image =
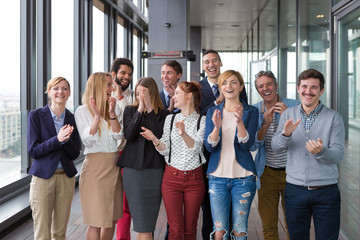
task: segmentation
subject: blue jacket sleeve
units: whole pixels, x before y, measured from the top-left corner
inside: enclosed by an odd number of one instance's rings
[[[29,113],[28,122],[27,136],[28,144],[28,151],[30,156],[34,159],[38,159],[45,156],[46,155],[57,149],[58,149],[62,148],[62,144],[58,141],[57,135],[53,136],[48,136],[50,138],[44,139],[46,136],[42,136],[41,125],[40,118],[38,114],[38,111],[32,111]]]
[[[253,145],[254,145],[255,139],[256,134],[257,130],[258,123],[259,113],[258,109],[254,107],[250,107],[250,109],[248,117],[246,120],[246,123],[244,123],[247,131],[249,135],[249,139],[246,143],[240,142],[239,143],[236,136],[236,140],[242,150],[250,150]]]

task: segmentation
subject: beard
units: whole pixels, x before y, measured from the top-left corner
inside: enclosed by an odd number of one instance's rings
[[[120,86],[123,91],[125,91],[129,86],[131,81],[129,81],[129,83],[125,85],[123,85],[119,79],[119,78],[116,77],[115,80],[116,83]]]

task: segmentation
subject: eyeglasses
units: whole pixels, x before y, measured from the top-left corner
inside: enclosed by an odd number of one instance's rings
[[[271,72],[273,71],[262,71],[258,72],[255,76],[255,80],[256,79],[263,76],[269,77],[275,79],[276,79],[273,73]]]

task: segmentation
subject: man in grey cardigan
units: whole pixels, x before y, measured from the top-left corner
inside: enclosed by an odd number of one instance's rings
[[[311,217],[313,216],[316,239],[338,240],[340,225],[340,193],[337,185],[338,179],[338,170],[337,166],[343,158],[344,152],[345,131],[342,118],[339,113],[323,105],[319,99],[324,91],[324,76],[315,69],[307,69],[300,74],[297,81],[297,88],[301,101],[301,105],[289,108],[281,115],[278,128],[272,139],[272,150],[276,152],[287,149],[287,154],[285,200],[285,208],[290,240],[304,240],[309,239]]]

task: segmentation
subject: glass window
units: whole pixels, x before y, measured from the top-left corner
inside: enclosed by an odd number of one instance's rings
[[[247,92],[248,94],[250,85],[249,84],[248,67],[249,60],[248,59],[248,38],[246,38],[241,47],[240,66],[240,72],[243,76],[245,83],[245,88]]]
[[[139,49],[139,41],[138,32],[135,28],[134,30],[133,39],[133,58],[132,60],[134,65],[133,80],[133,88],[135,87],[137,80],[138,82],[139,74],[139,67],[138,69],[139,63],[139,58],[140,54]]]
[[[270,0],[265,7],[260,16],[259,21],[260,28],[259,35],[259,50],[260,58],[265,55],[266,55],[275,48],[277,47],[277,13],[278,9],[277,4],[277,0]]]
[[[278,49],[279,65],[279,71],[277,75],[276,74],[279,86],[279,92],[281,96],[289,98],[296,99],[296,81],[297,77],[296,68],[296,0],[281,0],[280,16],[279,23],[280,23],[279,30],[279,45]]]
[[[346,135],[345,142],[345,153],[344,158],[339,166],[339,186],[341,194],[341,231],[345,234],[348,239],[358,239],[359,235],[359,189],[360,137],[360,73],[359,69],[360,63],[360,27],[359,23],[360,15],[360,9],[357,9],[340,20],[338,24],[338,47],[338,72],[337,78],[338,92],[338,110],[341,114],[344,122]]]
[[[330,2],[328,1],[308,0],[310,1],[299,1],[299,14],[300,20],[298,46],[298,74],[307,69],[313,68],[321,72],[324,76],[326,80],[330,80],[330,70],[328,66],[330,66],[329,33],[329,7]],[[330,81],[326,81],[324,94],[321,97],[321,101],[327,106],[330,101]]]
[[[101,72],[105,71],[104,66],[104,7],[103,3],[102,3],[98,1],[94,1],[93,12],[93,38],[92,36],[93,42],[93,55],[92,59],[93,63],[92,70],[94,72]]]
[[[73,97],[73,87],[74,83],[73,79],[74,73],[73,71],[74,67],[74,29],[73,31],[74,23],[74,0],[52,0],[51,5],[51,78],[61,76],[67,79],[70,83],[71,90],[72,96],[68,99],[67,104],[67,108],[72,111],[74,110]]]
[[[14,1],[4,1],[1,3],[0,14],[0,31],[2,35],[0,39],[0,69],[2,76],[0,79],[0,134],[0,187],[7,183],[11,182],[11,178],[15,175],[20,174],[21,170],[21,124],[20,101],[20,16],[20,0],[16,0]]]
[[[253,47],[253,54],[252,52],[253,57],[252,60],[254,61],[258,60],[258,54],[259,56],[258,51],[259,51],[258,40],[258,20],[256,20],[255,24],[253,26],[253,31],[252,29],[253,35],[253,41],[252,39]]]
[[[118,15],[117,22],[117,51],[116,56],[117,58],[124,57],[124,29],[123,24],[124,26],[124,20],[120,17]]]
[[[148,76],[148,58],[143,58],[144,62],[144,76]],[[147,37],[144,45],[144,51],[148,51],[148,40]]]

